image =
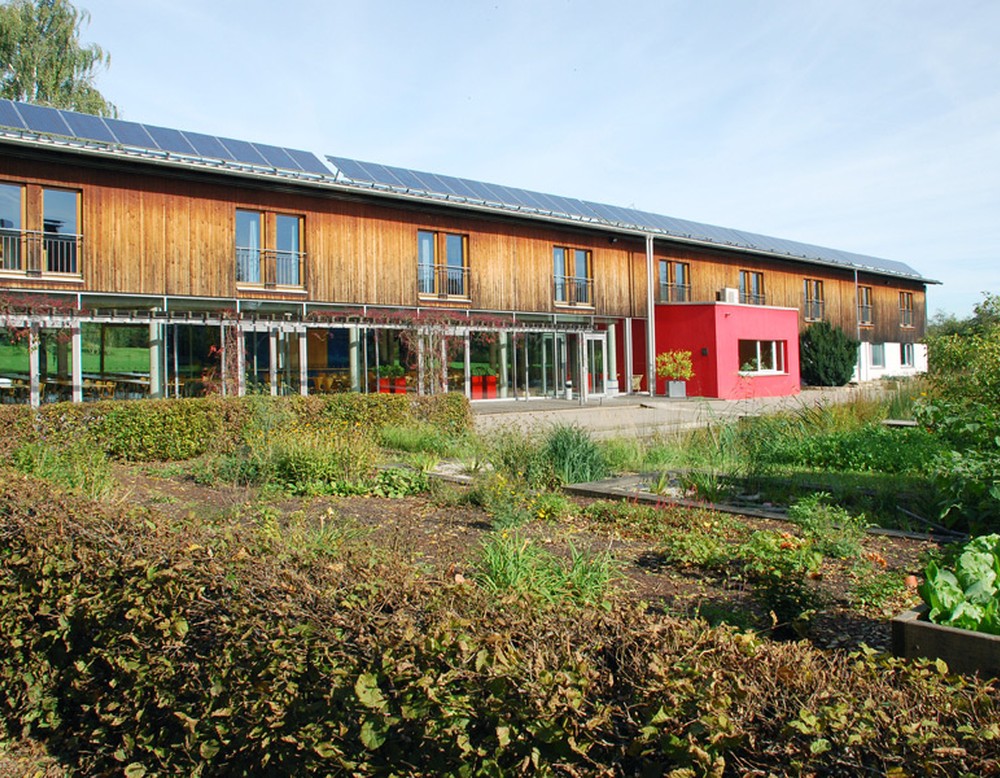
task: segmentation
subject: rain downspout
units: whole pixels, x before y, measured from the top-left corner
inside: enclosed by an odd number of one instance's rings
[[[654,395],[656,386],[655,373],[655,320],[654,281],[655,277],[653,247],[654,243],[653,234],[646,234],[647,289],[647,306],[646,369],[647,381],[650,397]]]
[[[860,383],[864,380],[863,371],[863,345],[861,339],[860,304],[858,270],[855,266],[854,270],[855,310],[856,326],[857,356],[857,372],[858,382]]]

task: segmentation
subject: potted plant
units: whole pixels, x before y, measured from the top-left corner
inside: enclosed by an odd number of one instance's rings
[[[656,358],[656,377],[667,380],[667,396],[673,398],[681,398],[686,397],[686,381],[692,378],[694,374],[692,362],[692,351],[678,350],[672,350],[659,353]]]
[[[406,381],[404,368],[400,364],[385,365],[380,369],[379,388],[379,393],[395,393],[406,394]]]
[[[490,365],[477,365],[472,368],[471,383],[471,395],[472,399],[488,399],[497,397],[497,373]]]

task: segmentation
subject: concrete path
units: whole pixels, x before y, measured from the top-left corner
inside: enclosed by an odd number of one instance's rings
[[[495,400],[472,402],[475,428],[482,433],[505,429],[537,430],[552,426],[575,425],[589,430],[593,437],[600,439],[616,437],[648,437],[672,433],[694,428],[718,421],[771,412],[845,402],[861,397],[877,396],[880,391],[878,384],[862,387],[822,388],[805,389],[798,396],[726,400],[691,398],[680,400],[640,395],[625,395],[593,401],[585,405],[572,401],[549,399],[527,400]]]

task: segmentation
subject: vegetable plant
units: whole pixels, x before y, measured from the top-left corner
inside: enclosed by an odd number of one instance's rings
[[[1000,634],[1000,593],[997,582],[1000,575],[1000,534],[991,534],[973,539],[953,553],[951,563],[941,566],[935,561],[928,562],[925,572],[925,581],[919,586],[919,593],[929,608],[929,619],[934,623],[991,634]]]

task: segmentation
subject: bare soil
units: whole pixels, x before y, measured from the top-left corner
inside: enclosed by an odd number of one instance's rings
[[[169,515],[254,520],[264,506],[279,523],[294,514],[309,521],[322,522],[333,516],[353,524],[373,550],[387,551],[424,569],[428,575],[474,577],[479,549],[492,531],[490,517],[478,507],[456,503],[454,492],[465,487],[448,485],[452,500],[425,496],[396,499],[369,497],[313,497],[264,499],[252,488],[200,485],[183,472],[133,465],[119,465],[116,472],[125,500]],[[744,614],[748,625],[767,626],[769,616],[754,603],[750,586],[737,571],[721,573],[664,563],[655,539],[621,526],[610,527],[588,520],[581,510],[592,499],[574,498],[581,511],[561,522],[533,522],[520,530],[556,555],[569,555],[570,549],[611,552],[623,576],[617,588],[624,599],[646,602],[649,607],[677,614],[711,613]],[[873,606],[860,606],[847,595],[854,581],[849,563],[827,559],[813,582],[823,604],[811,618],[786,635],[807,639],[823,649],[852,650],[864,645],[884,651],[890,647],[890,617],[919,601],[914,589],[901,586],[893,596]],[[924,555],[936,545],[929,541],[870,534],[863,541],[863,556],[899,581],[921,573]],[[707,522],[724,537],[735,523],[751,531],[767,529],[796,534],[791,523],[748,516],[725,516],[702,510],[692,510],[692,520]]]

